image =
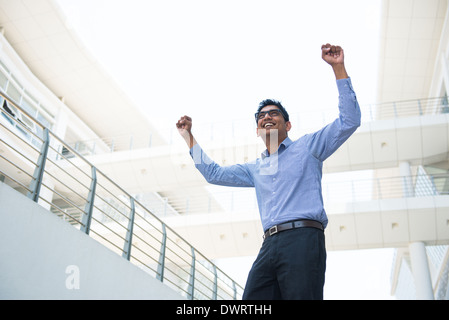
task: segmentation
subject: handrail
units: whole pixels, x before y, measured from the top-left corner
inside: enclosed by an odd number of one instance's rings
[[[188,299],[240,299],[244,289],[215,265],[181,236],[168,226],[148,209],[66,143],[15,103],[4,93],[0,91],[0,175],[3,181],[98,241],[110,249],[144,270]],[[38,134],[19,121],[23,116],[39,127],[42,134]],[[4,108],[3,103],[11,105],[21,112],[20,117]]]
[[[400,176],[384,177],[380,178],[370,177],[349,176],[340,180],[331,180],[323,179],[322,184],[322,189],[323,199],[326,205],[370,201],[374,200],[395,199],[445,195],[449,195],[449,173],[430,174],[424,173],[419,173],[406,177]],[[211,205],[212,202],[218,202],[223,211],[230,212],[235,212],[258,213],[258,208],[256,196],[253,188],[243,188],[233,189],[228,188],[215,191],[211,193],[195,195],[186,195],[180,194],[170,196],[168,203],[182,213],[187,214],[192,212],[201,213],[209,213],[216,212],[216,207]],[[327,213],[332,213],[332,208],[330,207]],[[406,186],[409,180],[411,186]]]
[[[430,98],[396,101],[361,105],[362,123],[367,123],[373,121],[395,119],[414,116],[422,116],[449,113],[449,106],[447,96]],[[72,143],[71,147],[84,155],[92,155],[119,151],[140,149],[152,147],[152,135],[147,136],[126,136],[104,137]],[[202,142],[235,139],[240,139],[246,135],[251,136],[255,136],[256,129],[255,123],[252,118],[245,117],[241,119],[235,119],[230,121],[226,120],[204,124],[196,124],[195,129],[198,136],[201,136]],[[291,111],[290,118],[294,125],[290,134],[298,136],[318,129],[334,120],[338,112],[338,108],[334,107],[325,109],[317,107],[311,108],[312,111],[303,111],[299,112]],[[167,144],[172,146],[175,142],[174,137],[178,135],[174,126],[166,129],[161,135],[167,137]],[[101,148],[98,146],[108,146],[109,149]],[[223,137],[223,133],[226,133],[226,137]]]

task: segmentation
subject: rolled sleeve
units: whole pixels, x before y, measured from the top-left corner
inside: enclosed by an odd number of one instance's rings
[[[359,106],[350,78],[337,80],[337,85],[339,93],[339,118],[332,123],[324,127],[324,128],[309,136],[308,148],[313,156],[322,161],[326,159],[336,151],[356,130],[360,125],[361,114]]]
[[[352,83],[350,78],[343,79],[337,80],[337,86],[339,94],[339,103],[340,117],[345,125],[347,126],[355,129],[360,126],[361,120],[361,113],[360,109],[355,92],[353,88]]]
[[[190,154],[194,162],[196,167],[206,180],[209,183],[223,186],[246,187],[254,187],[254,182],[248,164],[239,164],[223,167],[219,165],[212,160],[207,155],[197,143],[190,150]]]

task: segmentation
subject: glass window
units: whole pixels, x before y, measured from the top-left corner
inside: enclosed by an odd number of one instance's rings
[[[7,91],[7,93],[10,98],[17,103],[21,102],[20,101],[21,95],[19,90],[11,83],[10,82]]]
[[[48,121],[54,122],[54,115],[50,112],[48,110],[44,105],[40,104],[39,106],[41,110],[39,113],[41,113],[42,110],[46,115],[45,116],[46,118],[51,120]]]
[[[6,89],[6,84],[7,86],[8,79],[5,74],[4,75],[2,71],[0,71],[0,88],[4,90]]]
[[[0,112],[5,119],[12,125],[14,125],[14,121],[10,118],[14,116],[11,109],[9,108],[8,107],[7,103],[2,96],[1,98],[0,96],[0,104],[2,107],[6,112],[0,111]],[[8,113],[9,115],[5,114]]]
[[[37,111],[35,107],[31,102],[31,101],[26,98],[25,97],[22,101],[21,107],[31,116],[35,117],[37,112]]]
[[[41,123],[46,127],[50,129],[52,129],[52,123],[39,112],[37,116],[37,120]]]
[[[22,114],[21,118],[21,122],[26,125],[29,129],[31,129],[32,132],[34,127],[34,122],[24,115]]]
[[[7,111],[11,116],[16,117],[17,117],[18,111],[16,108],[5,100],[3,104],[3,109]]]
[[[0,60],[0,65],[6,73],[4,74],[10,74],[10,71],[9,70],[4,63]]]

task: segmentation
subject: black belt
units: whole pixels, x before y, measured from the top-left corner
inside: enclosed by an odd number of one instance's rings
[[[264,238],[266,238],[280,232],[285,231],[291,229],[307,227],[316,228],[321,230],[324,231],[324,229],[321,223],[317,221],[311,220],[295,220],[297,221],[293,221],[277,225],[274,226],[268,229],[264,234]]]

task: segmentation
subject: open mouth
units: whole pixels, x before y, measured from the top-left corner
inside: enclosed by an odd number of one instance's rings
[[[264,124],[263,128],[267,129],[273,127],[274,125],[274,123],[268,122]]]

